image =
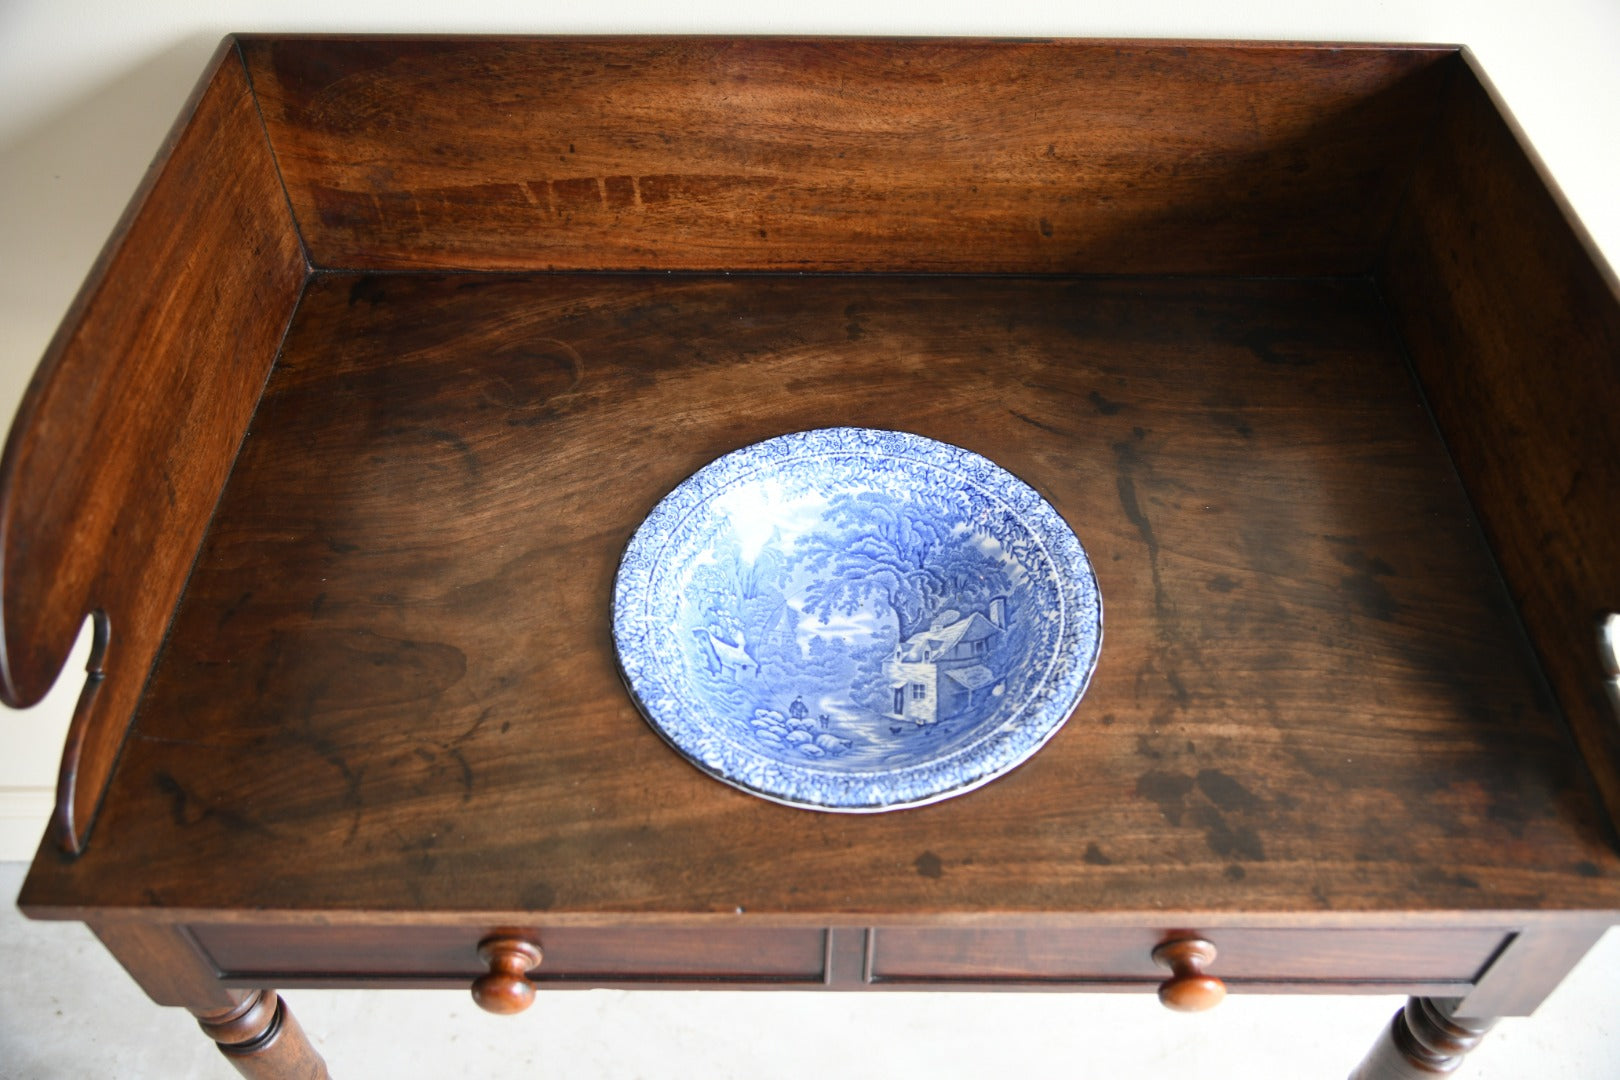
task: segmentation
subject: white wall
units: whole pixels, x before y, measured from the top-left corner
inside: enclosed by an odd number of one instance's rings
[[[1458,42],[1471,45],[1611,263],[1620,263],[1620,20],[1620,0],[1236,0],[1202,4],[1187,0],[931,0],[820,0],[797,7],[738,0],[592,0],[539,4],[508,0],[313,2],[309,0],[218,0],[206,5],[180,0],[0,0],[0,416],[10,416],[51,333],[220,35],[233,30],[802,33],[1180,37]],[[58,753],[83,669],[85,642],[48,701],[24,714],[0,709],[0,860],[30,857],[45,822]]]

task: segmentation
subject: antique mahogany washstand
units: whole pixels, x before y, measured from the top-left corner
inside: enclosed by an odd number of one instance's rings
[[[534,985],[1149,990],[1180,1006],[1210,1005],[1222,990],[1412,994],[1357,1075],[1417,1076],[1455,1061],[1493,1017],[1530,1013],[1620,912],[1620,745],[1595,628],[1620,602],[1620,303],[1614,282],[1464,50],[1430,46],[704,39],[246,38],[226,39],[43,361],[13,426],[0,479],[3,697],[27,706],[54,681],[85,618],[97,626],[95,654],[63,759],[58,810],[18,901],[31,917],[84,920],[156,1002],[189,1007],[246,1076],[318,1077],[325,1069],[270,986],[467,986],[497,1010],[526,1005]],[[683,476],[730,449],[790,430],[842,424],[904,429],[981,452],[1037,487],[1088,545],[1107,606],[1105,646],[1092,688],[1063,732],[1024,766],[975,793],[917,810],[855,818],[782,808],[709,780],[669,750],[639,717],[615,673],[608,605],[616,560],[640,520]]]

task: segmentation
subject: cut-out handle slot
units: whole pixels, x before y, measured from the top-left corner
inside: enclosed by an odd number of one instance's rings
[[[1599,632],[1600,657],[1606,678],[1606,687],[1610,703],[1616,720],[1620,722],[1620,613],[1609,613],[1600,621]]]
[[[76,855],[82,851],[84,834],[75,818],[75,792],[85,739],[96,698],[105,679],[107,650],[110,639],[110,617],[98,608],[86,617],[87,628],[91,638],[89,655],[85,665],[86,677],[75,706],[62,756],[57,782],[55,820],[60,846],[69,853]]]

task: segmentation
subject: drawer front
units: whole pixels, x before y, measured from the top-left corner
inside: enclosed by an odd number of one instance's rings
[[[900,928],[874,930],[870,951],[869,975],[872,982],[1158,981],[1166,975],[1150,958],[1155,946],[1173,936],[1194,936],[1157,930],[1113,927],[1039,930]],[[1195,934],[1213,942],[1219,953],[1208,971],[1221,979],[1271,982],[1308,981],[1399,983],[1473,982],[1511,935],[1502,929],[1331,929],[1204,928]]]
[[[521,932],[542,947],[545,959],[531,977],[534,983],[589,985],[707,983],[860,986],[907,985],[964,986],[1027,985],[1122,986],[1157,983],[1167,976],[1150,958],[1156,944],[1189,934],[1159,928],[1095,927],[1044,929],[739,927],[735,928],[563,928]],[[1430,986],[1472,984],[1513,935],[1505,929],[1333,929],[1197,928],[1196,933],[1215,944],[1218,954],[1208,973],[1236,984],[1330,984],[1352,990],[1357,984]],[[487,930],[467,927],[329,927],[199,924],[190,930],[227,981],[278,984],[451,984],[472,980],[487,970],[476,949]]]
[[[747,982],[822,983],[826,972],[827,932],[818,928],[759,928],[703,929],[646,927],[633,929],[561,928],[530,931],[521,935],[541,944],[544,962],[531,977],[533,982]],[[476,949],[486,931],[462,927],[277,927],[206,924],[191,926],[193,934],[228,981],[256,977],[298,980],[319,976],[387,980],[475,978],[487,970]]]

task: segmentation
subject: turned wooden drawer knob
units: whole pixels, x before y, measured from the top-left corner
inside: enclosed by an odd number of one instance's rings
[[[542,952],[537,945],[518,937],[493,937],[483,941],[478,945],[479,956],[489,965],[489,972],[475,980],[471,989],[472,996],[479,1006],[492,1013],[506,1015],[521,1012],[532,1003],[535,993],[534,984],[525,976],[542,962]]]
[[[1158,994],[1160,1002],[1172,1010],[1186,1012],[1200,1012],[1215,1007],[1226,997],[1226,985],[1219,979],[1204,973],[1204,969],[1214,961],[1217,951],[1211,942],[1200,939],[1184,939],[1161,944],[1153,950],[1152,958],[1157,965],[1171,969],[1172,977],[1159,985]]]

